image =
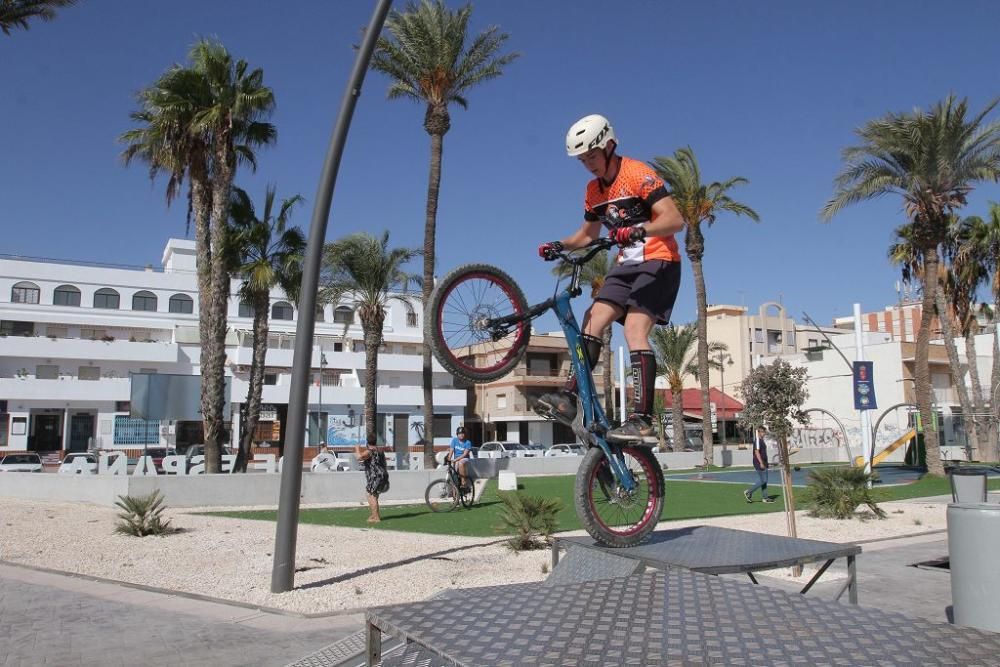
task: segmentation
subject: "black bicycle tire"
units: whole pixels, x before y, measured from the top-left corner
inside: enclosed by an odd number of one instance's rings
[[[468,490],[464,492],[460,491],[460,504],[467,509],[472,507],[475,501],[475,489],[474,482],[470,477],[469,482]]]
[[[586,531],[597,541],[609,547],[621,548],[635,546],[645,540],[655,527],[662,514],[664,503],[664,481],[662,469],[649,447],[633,445],[623,445],[624,452],[639,461],[652,475],[657,487],[653,491],[653,507],[644,514],[643,519],[637,530],[629,534],[623,534],[607,528],[594,512],[590,496],[593,489],[591,477],[595,472],[595,468],[605,460],[604,452],[598,447],[591,447],[586,453],[577,473],[574,491],[574,504],[577,515]]]
[[[449,373],[468,382],[477,383],[489,382],[505,376],[514,369],[526,352],[530,339],[530,323],[525,322],[526,332],[512,347],[507,359],[499,368],[486,372],[474,372],[455,363],[449,347],[442,337],[438,325],[439,313],[443,300],[460,281],[474,274],[488,274],[501,283],[508,295],[523,313],[529,306],[522,290],[510,275],[495,266],[484,264],[467,264],[456,268],[446,275],[435,287],[432,293],[424,327],[425,340],[429,341],[435,357],[438,361]]]
[[[444,485],[446,489],[453,489],[453,485],[446,479],[439,479],[431,482],[427,487],[425,491],[425,502],[431,511],[437,513],[449,512],[454,510],[458,505],[454,493],[450,493],[451,501],[443,503],[441,502],[435,504],[431,500],[432,497],[439,497],[443,498],[443,496],[436,496],[432,495],[432,490],[439,485]]]

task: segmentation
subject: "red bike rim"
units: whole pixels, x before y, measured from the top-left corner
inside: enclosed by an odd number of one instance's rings
[[[625,529],[607,524],[598,509],[594,502],[594,491],[597,474],[601,467],[610,465],[606,458],[593,468],[588,482],[590,491],[588,495],[588,501],[591,507],[592,514],[601,526],[610,533],[622,536],[631,536],[641,532],[651,521],[658,518],[650,516],[655,509],[659,491],[655,474],[651,468],[651,464],[644,458],[630,455],[630,447],[623,448],[623,453],[629,456],[639,464],[645,476],[648,490],[648,496],[641,515],[635,524]]]
[[[476,279],[485,280],[501,289],[509,301],[512,308],[512,315],[520,315],[524,312],[513,291],[508,284],[487,273],[471,273],[452,284],[439,302],[437,317],[437,331],[439,339],[447,344],[447,338],[443,329],[445,321],[444,316],[444,309],[449,298],[456,289],[463,284]],[[493,365],[486,367],[471,365],[454,354],[450,346],[446,346],[446,353],[453,364],[469,374],[489,373],[498,370],[508,363],[511,357],[515,355],[520,346],[527,330],[526,322],[520,322],[517,326],[517,333],[506,354]],[[481,343],[475,342],[470,344],[470,348]]]

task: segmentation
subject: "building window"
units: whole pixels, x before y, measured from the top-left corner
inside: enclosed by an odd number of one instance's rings
[[[277,385],[278,375],[277,373],[264,373],[264,385]]]
[[[106,331],[102,329],[81,327],[80,332],[80,336],[82,339],[97,340],[104,338],[106,335]]]
[[[68,338],[68,326],[48,324],[46,328],[46,335],[51,338]]]
[[[30,336],[34,335],[34,322],[16,321],[4,320],[0,322],[0,335],[11,336]]]
[[[818,339],[811,338],[809,339],[808,340],[808,347],[813,348],[815,348],[819,346]]]
[[[496,397],[496,405],[497,409],[501,410],[507,408],[507,394],[498,394]]]
[[[759,343],[763,343],[764,339],[763,330],[757,327],[754,331],[754,342]]]
[[[81,293],[79,289],[71,285],[61,285],[54,290],[53,301],[53,305],[72,306],[79,307],[81,304]]]
[[[45,380],[53,380],[58,379],[59,373],[59,365],[37,365],[35,375],[36,379]]]
[[[335,342],[333,345],[333,351],[336,352],[342,352],[344,349],[344,344],[341,342]]]
[[[410,311],[406,313],[406,327],[418,327],[417,318],[417,313],[414,311]]]
[[[277,302],[272,306],[271,313],[271,318],[275,320],[292,320],[294,317],[294,310],[290,303],[280,301],[282,302]]]
[[[11,294],[11,303],[38,304],[40,299],[40,289],[36,284],[29,282],[19,282],[13,286]]]
[[[350,324],[353,322],[354,316],[353,310],[349,307],[343,306],[339,306],[334,311],[333,323]]]
[[[315,319],[316,322],[325,322],[325,306],[321,304],[317,304],[316,308]]]
[[[81,380],[92,381],[96,381],[100,379],[101,370],[100,367],[90,366],[81,366],[78,370],[78,378]]]
[[[134,293],[132,300],[132,311],[140,311],[155,312],[157,309],[157,297],[152,293],[148,291],[142,291]]]
[[[113,289],[107,288],[102,288],[95,292],[93,304],[93,308],[106,309],[118,309],[120,304],[120,296],[118,292]]]
[[[193,300],[190,296],[183,294],[175,294],[170,297],[168,304],[170,313],[193,314]]]
[[[239,305],[238,317],[253,318],[255,314],[254,308],[249,304],[245,302],[241,302]]]
[[[435,438],[444,438],[451,437],[451,415],[434,415],[433,420],[433,431],[432,436]]]

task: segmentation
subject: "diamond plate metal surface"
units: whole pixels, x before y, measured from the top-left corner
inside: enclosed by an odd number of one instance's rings
[[[689,528],[654,531],[647,541],[635,547],[611,548],[600,545],[588,536],[555,538],[556,545],[564,547],[577,546],[643,561],[647,565],[660,568],[674,566],[709,574],[739,573],[808,563],[860,554],[861,547],[851,544],[840,544],[772,535],[708,526],[698,526]]]
[[[566,554],[560,560],[542,585],[548,586],[628,576],[643,568],[643,564],[640,560],[622,557],[610,551],[581,548],[569,548]]]
[[[631,665],[696,664],[763,665],[1000,665],[1000,635],[909,618],[900,614],[866,609],[682,570],[648,572],[630,577],[536,588],[528,594],[521,585],[512,590],[493,590],[489,604],[476,608],[475,630],[457,637],[447,619],[454,614],[454,600],[444,599],[378,608],[367,612],[367,619],[388,634],[414,642],[438,655],[441,665],[480,666]]]
[[[288,667],[334,667],[355,656],[363,655],[365,650],[365,633],[363,630],[333,643],[308,656],[291,663]]]

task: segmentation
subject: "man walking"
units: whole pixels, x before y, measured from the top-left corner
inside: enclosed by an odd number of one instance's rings
[[[767,432],[765,426],[759,426],[756,432],[753,443],[753,464],[759,478],[758,483],[743,493],[747,503],[753,503],[752,498],[753,492],[760,488],[763,503],[773,503],[774,499],[767,494],[768,474],[768,466],[767,447],[765,437]]]

